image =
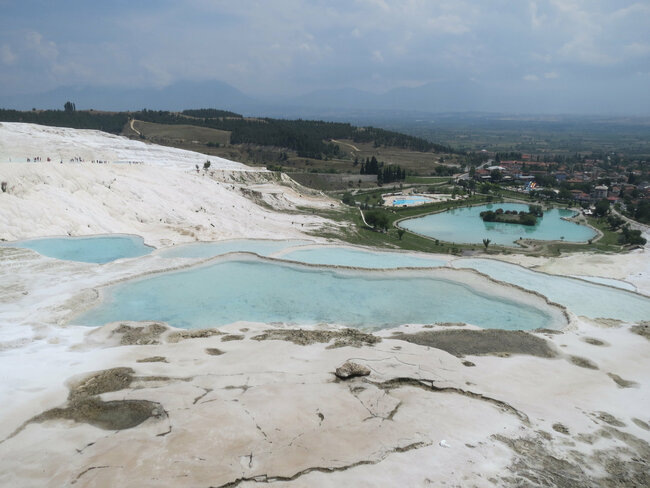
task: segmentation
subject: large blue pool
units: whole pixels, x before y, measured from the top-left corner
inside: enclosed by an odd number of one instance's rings
[[[241,256],[219,261],[214,263],[181,271],[164,273],[116,285],[106,290],[105,301],[73,321],[78,324],[97,325],[120,320],[161,320],[177,327],[194,328],[218,326],[238,321],[273,322],[304,324],[332,323],[355,327],[382,328],[407,323],[466,322],[489,328],[514,329],[530,329],[559,326],[556,314],[551,313],[545,305],[535,306],[521,300],[492,293],[487,282],[479,289],[455,278],[456,273],[441,275],[434,269],[415,271],[370,271],[317,268],[266,261],[261,258]]]
[[[576,213],[570,210],[556,208],[545,211],[544,215],[535,226],[527,226],[518,224],[497,222],[484,222],[480,216],[480,212],[487,210],[496,210],[500,207],[504,210],[528,211],[528,204],[500,203],[453,209],[443,212],[410,219],[400,222],[400,226],[408,230],[430,237],[450,242],[465,243],[481,245],[483,239],[489,239],[494,244],[512,246],[516,240],[521,239],[554,240],[572,242],[586,242],[598,234],[589,227],[565,220]]]

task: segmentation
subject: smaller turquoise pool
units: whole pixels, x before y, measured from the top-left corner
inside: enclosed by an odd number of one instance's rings
[[[452,262],[453,266],[459,268],[471,268],[488,275],[494,279],[514,284],[528,290],[537,292],[547,297],[550,301],[561,304],[576,314],[594,318],[609,318],[632,322],[646,320],[650,317],[650,298],[639,294],[628,291],[569,277],[552,275],[533,271],[514,264],[498,261],[493,259],[475,258],[462,258]]]
[[[425,197],[420,197],[414,196],[416,197],[411,197],[393,200],[392,204],[393,206],[408,205],[413,205],[420,204],[429,203],[433,200]]]
[[[124,258],[131,258],[146,255],[152,252],[154,248],[144,244],[144,240],[138,236],[116,235],[108,236],[76,237],[43,238],[20,241],[9,244],[7,246],[31,249],[45,256],[62,260],[102,264]]]

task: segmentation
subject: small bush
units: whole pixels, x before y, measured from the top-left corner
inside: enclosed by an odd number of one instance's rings
[[[346,192],[343,196],[342,199],[342,203],[347,204],[345,205],[353,206],[355,205],[355,201],[351,193],[350,192]]]
[[[366,222],[374,228],[379,229],[387,230],[389,221],[388,217],[385,213],[381,211],[374,210],[366,212],[365,217]]]

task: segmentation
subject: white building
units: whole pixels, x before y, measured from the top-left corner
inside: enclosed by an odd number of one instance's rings
[[[594,188],[594,190],[593,195],[595,199],[600,199],[607,198],[608,194],[608,187],[604,185],[599,185]]]

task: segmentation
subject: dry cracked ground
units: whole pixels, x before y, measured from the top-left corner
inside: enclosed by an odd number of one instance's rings
[[[348,329],[295,330],[250,324],[195,331],[181,331],[158,324],[110,324],[90,332],[76,349],[111,348],[115,351],[111,367],[67,379],[60,394],[42,400],[39,411],[8,428],[0,444],[2,486],[149,486],[242,487],[262,486],[433,486],[634,487],[650,485],[650,428],[644,382],[650,344],[645,324],[629,330],[593,329],[591,335],[540,331],[534,333],[472,330],[454,323],[370,334]],[[333,374],[345,362],[357,363],[367,374],[341,380]],[[608,359],[617,347],[627,347],[630,358],[624,367]]]

